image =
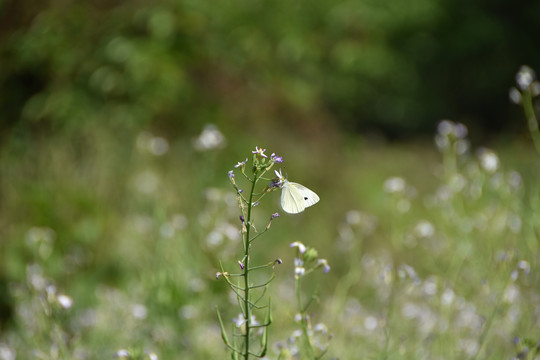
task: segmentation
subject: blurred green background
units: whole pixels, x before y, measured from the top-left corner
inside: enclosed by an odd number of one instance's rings
[[[134,1],[109,0],[79,1],[0,0],[0,325],[0,345],[15,349],[26,359],[32,349],[40,349],[46,358],[54,358],[53,348],[61,348],[59,358],[106,358],[121,348],[152,349],[166,358],[214,359],[223,356],[213,310],[227,298],[225,285],[213,280],[220,259],[233,267],[241,247],[237,240],[238,221],[226,173],[257,145],[284,156],[283,168],[291,180],[300,182],[321,194],[321,203],[298,217],[282,216],[269,233],[258,260],[265,262],[268,255],[286,260],[281,277],[290,275],[292,257],[287,243],[298,240],[314,246],[335,265],[329,283],[356,273],[336,248],[342,222],[351,209],[372,214],[378,219],[378,231],[357,249],[357,256],[384,248],[396,262],[414,263],[426,277],[438,269],[437,261],[418,262],[418,256],[445,258],[397,244],[395,235],[430,214],[420,199],[407,218],[395,210],[382,190],[385,180],[393,175],[406,178],[422,196],[438,190],[445,165],[431,139],[440,120],[447,118],[466,124],[473,144],[468,162],[478,146],[496,147],[505,171],[517,170],[529,185],[537,182],[538,170],[521,110],[507,99],[518,68],[525,63],[540,70],[540,2],[529,0],[513,3],[501,0],[472,2],[451,0],[377,1],[318,0],[304,1],[276,0],[201,1],[189,0]],[[55,337],[48,312],[39,310],[49,284],[75,299],[71,315],[54,318],[68,336]],[[519,214],[531,208],[514,203],[527,199],[530,190],[524,190],[513,200],[492,195]],[[377,309],[375,290],[358,288],[351,294]],[[518,253],[533,265],[537,250],[530,239]],[[278,195],[262,204],[260,219],[278,209]],[[422,358],[413,348],[404,352],[395,344],[396,358]],[[475,292],[477,276],[464,285],[464,298]],[[509,237],[502,236],[491,251],[503,249]],[[505,342],[499,355],[509,355],[512,345]],[[532,325],[526,322],[516,336],[527,334]],[[348,294],[333,297],[344,308]],[[457,280],[460,266],[448,265]],[[485,272],[491,261],[485,260],[477,274]],[[455,345],[444,343],[442,353]],[[490,208],[485,198],[479,208]],[[464,260],[476,256],[465,251]]]

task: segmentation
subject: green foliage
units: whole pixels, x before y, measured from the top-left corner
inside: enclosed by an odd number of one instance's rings
[[[269,334],[267,358],[273,358],[290,347],[275,348],[298,328],[291,325],[290,303],[295,301],[293,256],[287,253],[288,244],[296,240],[317,248],[333,267],[323,280],[307,278],[302,285],[302,300],[317,290],[319,302],[312,302],[308,313],[313,324],[326,323],[335,334],[327,355],[342,358],[449,358],[502,359],[537,356],[538,290],[539,166],[533,148],[522,144],[494,144],[498,151],[472,149],[457,124],[445,122],[436,141],[440,155],[429,144],[388,145],[339,131],[381,125],[401,134],[443,117],[483,118],[494,126],[503,121],[515,125],[505,104],[509,80],[522,60],[540,59],[537,45],[538,4],[531,0],[517,4],[419,0],[412,3],[365,1],[245,1],[220,3],[190,0],[65,2],[1,1],[0,42],[0,169],[0,356],[9,358],[85,359],[121,356],[137,359],[172,358],[221,359],[224,351],[213,308],[231,300],[215,277],[217,258],[232,258],[241,240],[235,201],[226,184],[227,165],[242,159],[242,150],[264,142],[287,157],[287,168],[294,168],[296,180],[310,178],[322,201],[305,217],[300,215],[273,227],[273,241],[260,240],[261,253],[252,255],[254,263],[266,263],[268,257],[284,259],[272,295],[274,334]],[[539,145],[533,103],[536,87],[519,88],[534,143]],[[271,201],[254,210],[256,216],[275,212],[279,204]],[[225,307],[222,320],[237,316]],[[481,132],[470,126],[473,137]]]
[[[400,1],[352,1],[316,0],[291,3],[286,0],[223,2],[218,6],[209,1],[161,0],[153,3],[118,1],[63,2],[50,0],[46,5],[24,0],[3,5],[11,20],[3,25],[0,48],[4,63],[0,72],[0,105],[2,129],[64,129],[74,133],[81,124],[106,124],[119,131],[129,131],[141,125],[154,124],[176,133],[194,128],[194,120],[223,124],[252,122],[254,128],[268,120],[299,118],[316,122],[327,115],[346,129],[384,128],[387,133],[401,136],[411,130],[431,131],[434,122],[441,117],[465,117],[469,123],[483,124],[488,129],[509,125],[505,89],[514,69],[525,59],[532,60],[539,58],[535,40],[539,6],[532,0],[510,5],[497,0],[488,4],[447,1],[418,0],[407,4]]]

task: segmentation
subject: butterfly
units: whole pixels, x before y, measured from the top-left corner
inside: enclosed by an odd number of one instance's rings
[[[317,194],[303,185],[289,181],[283,177],[280,170],[279,172],[275,171],[275,172],[278,177],[281,184],[282,193],[281,196],[281,206],[286,213],[295,214],[302,212],[307,208],[317,203],[320,199]]]

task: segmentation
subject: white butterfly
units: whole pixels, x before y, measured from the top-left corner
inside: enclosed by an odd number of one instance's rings
[[[279,172],[275,171],[275,172],[278,177],[281,184],[282,193],[281,196],[281,205],[284,211],[291,214],[296,214],[306,210],[304,209],[317,203],[320,199],[317,194],[301,184],[290,182],[282,176],[281,169]]]

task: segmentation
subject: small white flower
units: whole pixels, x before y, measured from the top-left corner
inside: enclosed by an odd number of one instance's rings
[[[142,320],[146,318],[147,316],[147,310],[145,306],[141,304],[136,304],[132,306],[131,311],[133,316],[138,319]]]
[[[480,163],[481,165],[484,170],[490,173],[493,173],[497,171],[499,167],[499,159],[497,155],[492,151],[487,149],[482,149],[479,151]]]
[[[529,67],[525,65],[522,65],[518,73],[516,75],[516,82],[521,90],[527,90],[531,84],[532,84],[535,79],[535,74],[533,70]]]
[[[238,328],[242,327],[246,322],[246,320],[243,314],[241,313],[239,313],[237,317],[233,319],[233,321]]]
[[[71,308],[74,302],[72,298],[66,295],[62,294],[61,294],[57,296],[57,300],[58,302],[62,308],[67,309]]]
[[[453,129],[453,133],[456,138],[461,139],[465,138],[466,137],[468,133],[468,129],[467,128],[464,124],[460,123],[455,123]]]
[[[440,135],[446,136],[450,135],[453,131],[454,127],[453,122],[452,122],[448,120],[442,120],[438,125],[437,130]]]
[[[306,246],[302,243],[298,241],[291,243],[290,246],[291,248],[296,247],[298,248],[298,250],[300,253],[301,254],[305,253],[306,249]]]
[[[205,126],[201,134],[195,139],[194,144],[195,149],[199,151],[205,151],[222,148],[226,145],[226,140],[224,136],[215,125],[211,124]]]
[[[282,175],[282,171],[280,168],[279,171],[275,170],[274,171],[279,181],[279,183],[283,183],[285,181],[285,177]]]
[[[404,179],[399,177],[392,177],[387,179],[384,183],[383,187],[385,191],[385,192],[390,193],[403,192],[405,189],[406,184]]]
[[[14,360],[16,359],[16,355],[15,351],[6,345],[1,343],[0,344],[0,360]]]
[[[166,154],[169,149],[169,144],[166,139],[165,139],[161,137],[152,137],[149,142],[148,145],[148,149],[150,153],[156,156],[161,156],[165,154]]]
[[[523,271],[524,271],[525,274],[529,274],[530,270],[530,266],[529,262],[525,260],[522,260],[518,262],[518,268]]]
[[[377,319],[373,316],[369,316],[364,319],[364,326],[366,330],[371,331],[375,330],[377,328],[378,324],[378,323]]]
[[[115,355],[118,358],[128,358],[129,356],[129,354],[128,350],[124,349],[121,349],[117,351]]]
[[[510,99],[512,103],[519,105],[521,103],[522,99],[522,98],[521,94],[517,88],[513,87],[509,90],[509,99]]]
[[[435,232],[435,228],[434,227],[430,222],[425,220],[421,220],[416,226],[415,228],[415,232],[419,238],[427,238],[433,236]]]
[[[443,305],[448,306],[452,304],[453,303],[456,296],[453,290],[449,288],[446,288],[443,292],[441,296],[441,302]]]
[[[325,334],[329,331],[328,330],[327,326],[323,323],[319,323],[315,325],[314,330],[316,332],[323,333],[321,334]]]

